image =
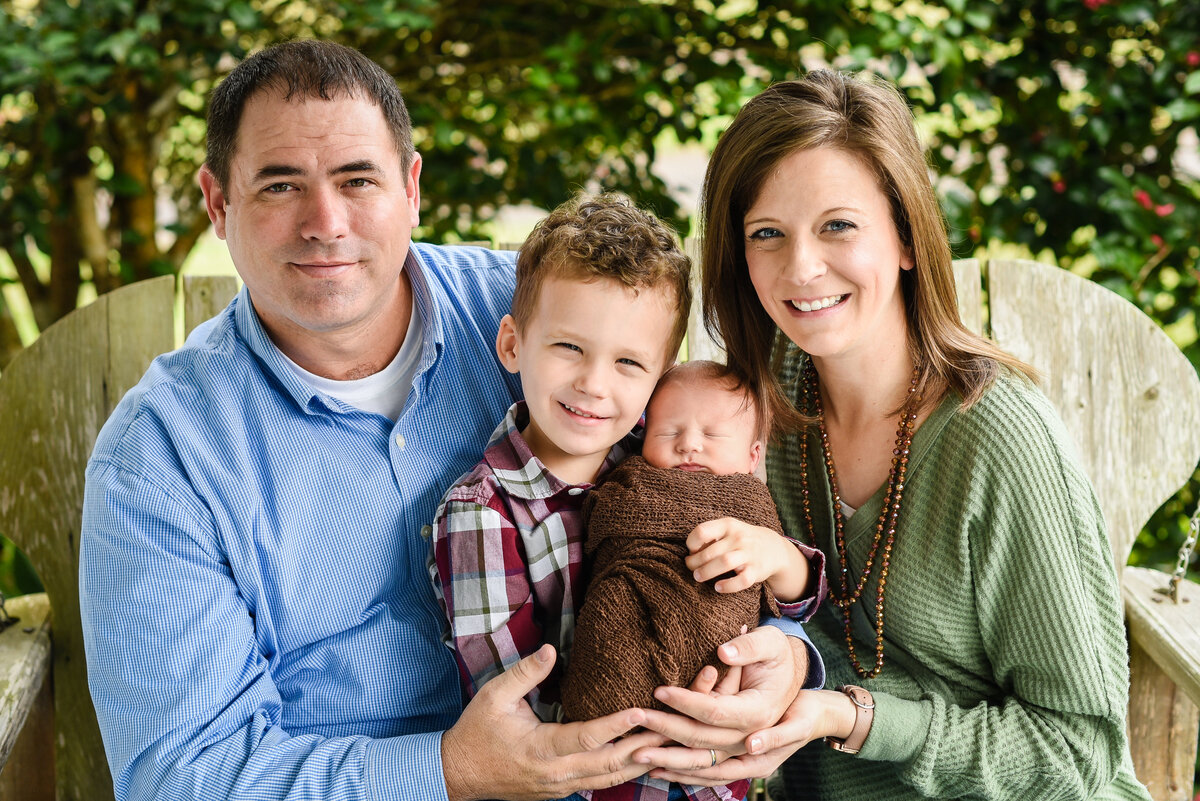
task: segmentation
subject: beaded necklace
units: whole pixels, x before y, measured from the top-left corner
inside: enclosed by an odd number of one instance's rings
[[[831,583],[830,599],[842,611],[845,635],[851,662],[858,675],[864,678],[875,678],[883,667],[883,627],[885,590],[915,423],[922,399],[916,392],[920,375],[919,368],[915,368],[901,413],[886,492],[874,536],[862,573],[851,588],[840,496],[834,464],[830,453],[819,389],[819,376],[810,358],[806,363],[803,395],[806,409],[815,411],[818,421],[822,451],[832,495],[836,547],[840,566],[839,580],[840,590]],[[875,604],[875,663],[870,670],[864,669],[857,655],[852,634],[851,607],[861,599],[882,541],[883,546]],[[801,438],[801,459],[802,505],[806,523],[815,538],[811,514],[808,474],[808,435]]]

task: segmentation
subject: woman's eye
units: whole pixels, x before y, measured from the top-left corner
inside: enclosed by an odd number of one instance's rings
[[[831,232],[838,233],[850,230],[856,227],[851,223],[844,220],[833,220],[826,224],[825,228]]]
[[[782,232],[775,228],[769,227],[763,227],[755,230],[749,234],[747,238],[753,240],[764,240],[783,236]]]

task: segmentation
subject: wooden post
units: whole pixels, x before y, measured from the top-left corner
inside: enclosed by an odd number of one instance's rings
[[[1192,801],[1193,780],[1197,753],[1196,731],[1200,721],[1200,710],[1157,665],[1145,650],[1134,641],[1131,645],[1131,680],[1128,733],[1136,775],[1146,786],[1155,801]]]

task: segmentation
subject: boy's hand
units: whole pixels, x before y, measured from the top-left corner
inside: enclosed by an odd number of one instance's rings
[[[769,528],[754,526],[734,518],[727,517],[705,522],[693,529],[686,541],[690,554],[684,562],[700,583],[733,573],[715,582],[714,588],[717,592],[730,593],[741,591],[759,582],[767,582],[778,599],[784,602],[793,602],[802,597],[809,578],[808,562],[793,543]]]

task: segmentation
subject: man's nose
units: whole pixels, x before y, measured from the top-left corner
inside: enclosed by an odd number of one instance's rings
[[[315,241],[330,241],[342,238],[348,233],[348,216],[345,201],[335,188],[322,186],[309,189],[304,201],[301,223],[301,234],[305,239]]]

